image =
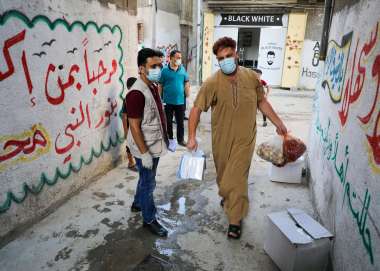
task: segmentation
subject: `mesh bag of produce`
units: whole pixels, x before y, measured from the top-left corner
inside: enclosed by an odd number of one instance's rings
[[[286,160],[283,154],[283,137],[278,135],[274,136],[270,139],[270,140],[259,145],[257,150],[257,154],[263,159],[270,162],[275,165],[281,167],[279,166],[283,166],[286,164]]]
[[[304,154],[306,150],[306,146],[303,141],[288,134],[284,136],[283,145],[283,155],[285,159],[286,163],[295,161]]]

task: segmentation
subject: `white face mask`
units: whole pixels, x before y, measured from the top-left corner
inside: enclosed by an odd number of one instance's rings
[[[180,66],[182,63],[181,59],[177,59],[175,62],[177,66]]]

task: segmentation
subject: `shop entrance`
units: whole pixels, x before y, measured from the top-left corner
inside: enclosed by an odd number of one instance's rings
[[[238,43],[237,47],[239,58],[239,65],[249,68],[257,68],[258,65],[259,53],[260,37],[261,29],[259,28],[239,28],[238,33]]]

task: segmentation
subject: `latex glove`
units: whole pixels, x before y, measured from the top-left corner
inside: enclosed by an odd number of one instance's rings
[[[153,167],[153,158],[151,154],[150,154],[148,150],[147,152],[143,153],[141,157],[142,162],[142,166],[147,169],[151,170]]]
[[[198,143],[196,139],[194,138],[189,138],[188,140],[187,147],[189,151],[196,151],[198,147]]]

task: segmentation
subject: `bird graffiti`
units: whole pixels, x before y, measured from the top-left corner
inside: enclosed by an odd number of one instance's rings
[[[42,43],[41,47],[46,46],[47,46],[51,47],[54,42],[56,42],[56,39],[51,39],[50,41],[46,41]]]
[[[34,53],[33,56],[38,56],[40,58],[44,55],[46,55],[46,52],[42,51],[38,53]]]
[[[72,50],[68,50],[67,53],[67,54],[71,53],[72,54],[76,53],[74,52],[78,50],[75,46]]]

